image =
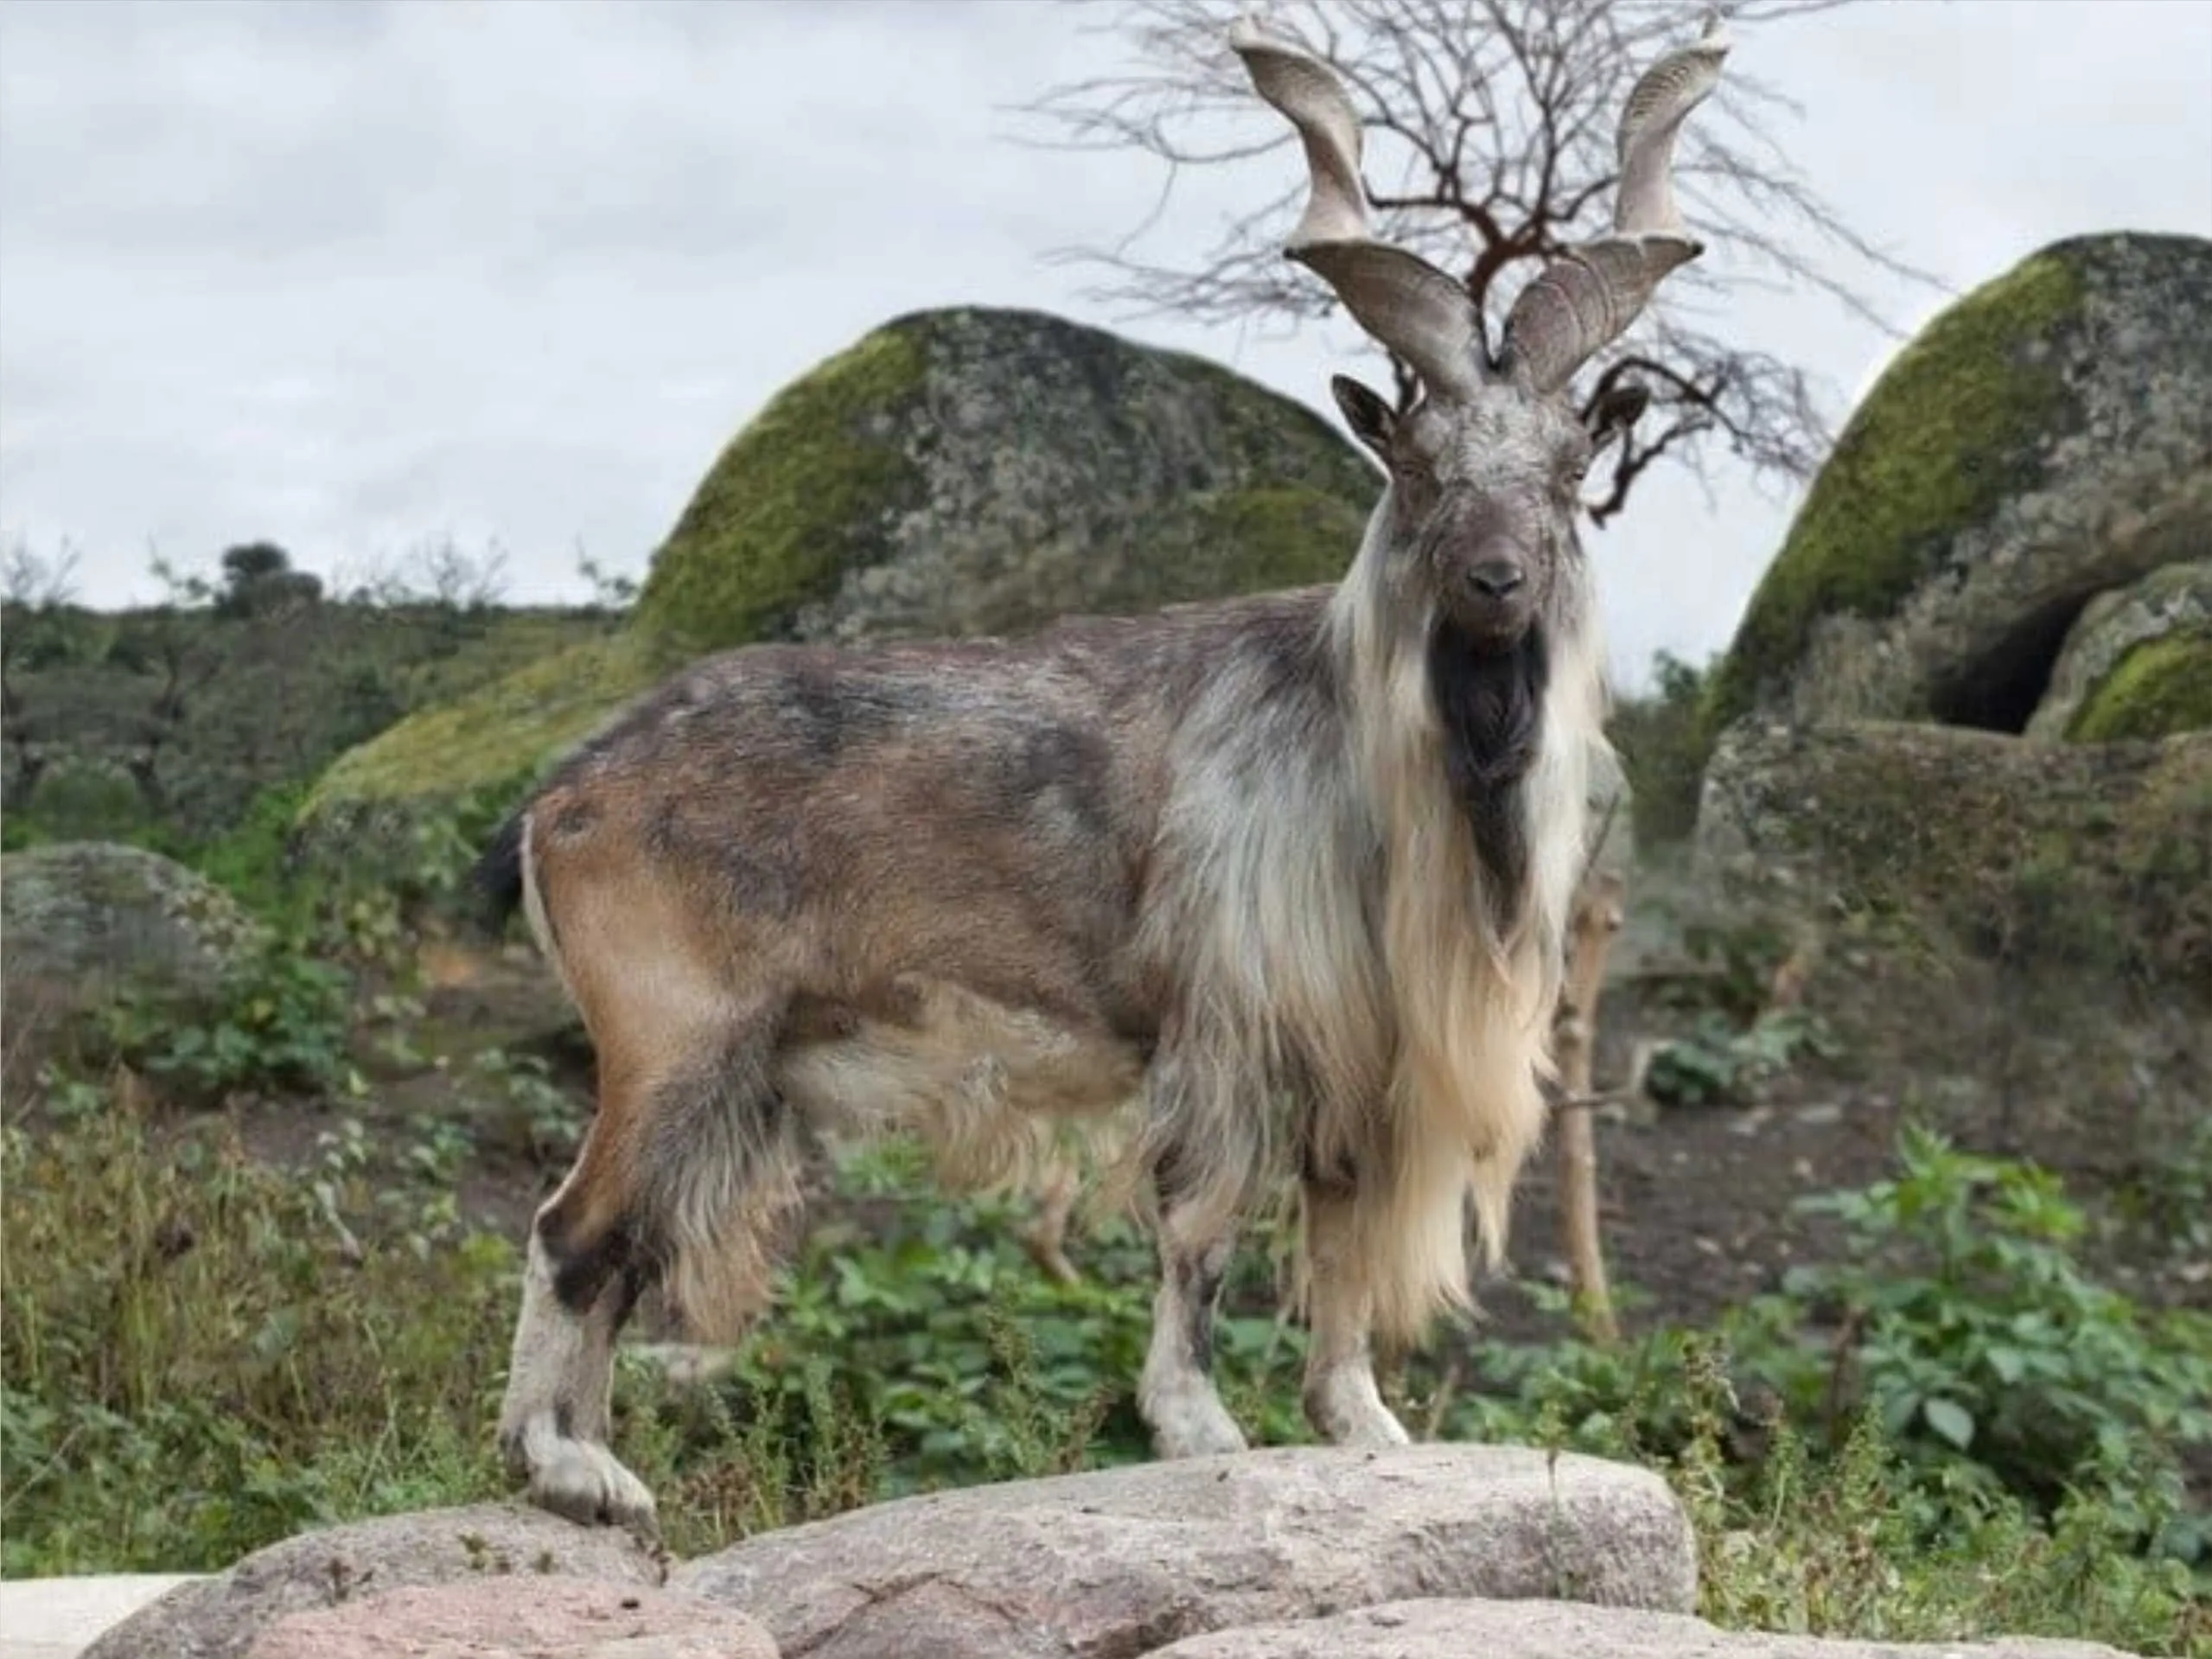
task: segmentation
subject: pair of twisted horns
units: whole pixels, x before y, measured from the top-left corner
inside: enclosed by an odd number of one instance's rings
[[[1361,168],[1362,127],[1344,89],[1328,65],[1294,46],[1270,37],[1253,16],[1237,22],[1228,37],[1261,97],[1289,119],[1302,140],[1310,169],[1310,198],[1284,252],[1328,282],[1361,329],[1413,367],[1432,398],[1464,400],[1489,377],[1508,375],[1540,393],[1561,390],[1585,361],[1630,326],[1665,275],[1701,253],[1703,246],[1687,233],[1673,200],[1671,175],[1673,144],[1683,119],[1717,85],[1729,47],[1716,12],[1699,41],[1664,56],[1640,77],[1627,99],[1617,131],[1619,177],[1611,233],[1560,252],[1519,296],[1506,322],[1500,363],[1486,361],[1480,316],[1466,288],[1418,254],[1374,239],[1369,228]]]

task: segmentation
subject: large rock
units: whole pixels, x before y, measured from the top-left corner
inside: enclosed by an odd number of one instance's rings
[[[523,1504],[485,1504],[386,1517],[307,1533],[252,1554],[225,1573],[182,1586],[109,1630],[86,1650],[82,1659],[240,1659],[267,1629],[290,1615],[369,1600],[406,1587],[476,1583],[493,1577],[567,1577],[609,1585],[658,1586],[666,1576],[665,1563],[620,1529],[579,1527]]]
[[[2182,731],[2212,730],[2212,558],[2164,567],[2130,587],[2101,594],[2087,607],[2065,639],[2048,690],[2026,730],[2030,737],[2096,741],[2163,737]]]
[[[775,635],[820,640],[1002,633],[1033,628],[1069,611],[1112,611],[1335,577],[1350,561],[1380,477],[1320,416],[1219,366],[1031,311],[962,309],[914,314],[889,323],[781,392],[717,460],[656,558],[637,606],[640,623],[707,648]]]
[[[646,1586],[531,1574],[432,1586],[403,1588],[372,1598],[287,1616],[265,1630],[249,1649],[249,1659],[392,1659],[393,1655],[460,1659],[779,1659],[775,1643],[759,1625],[743,1615],[684,1593]]]
[[[1074,1653],[1137,1655],[1187,1636],[1253,1623],[1308,1618],[1414,1596],[1569,1598],[1686,1611],[1696,1597],[1695,1545],[1686,1520],[1664,1481],[1648,1470],[1508,1446],[1422,1445],[1377,1454],[1324,1448],[1283,1448],[927,1495],[758,1537],[677,1569],[672,1583],[747,1612],[768,1626],[786,1653],[817,1659],[886,1659],[894,1655],[957,1652],[967,1659],[1035,1659]]]
[[[230,967],[265,937],[262,928],[222,890],[181,864],[139,848],[108,842],[51,844],[6,855],[0,862],[0,994],[10,1020],[22,1020],[32,1009],[53,1014],[80,1007],[128,986],[167,997],[197,998],[214,992]]]
[[[1922,719],[2018,731],[2026,724],[2067,629],[2090,597],[2212,548],[2212,240],[2131,233],[2076,238],[2052,245],[1939,314],[1895,359],[1855,411],[1756,593],[1712,683],[1705,717],[1710,734],[1752,711],[1795,720]]]
[[[709,649],[775,638],[820,641],[1021,632],[1072,612],[1115,611],[1335,578],[1353,558],[1380,476],[1320,415],[1221,367],[1030,311],[959,309],[915,314],[888,323],[781,391],[718,457],[656,554],[628,637],[590,643],[446,706],[416,715],[341,758],[320,782],[306,811],[309,826],[349,817],[379,823],[376,809],[513,789],[682,660]]]
[[[1376,1606],[1324,1619],[1258,1625],[1189,1638],[1151,1650],[1148,1659],[1616,1659],[1634,1654],[1642,1659],[2126,1659],[2120,1650],[2094,1643],[2020,1639],[1928,1644],[1845,1640],[1756,1632],[1724,1632],[1698,1618],[1676,1614],[1534,1600],[1510,1602],[1424,1598]]]
[[[2155,970],[2169,988],[2212,989],[2212,733],[2178,736],[2158,743],[2049,744],[2007,735],[1907,723],[1865,722],[1797,728],[1752,719],[1730,730],[1708,764],[1700,805],[1696,853],[1705,872],[1723,879],[1746,874],[1794,885],[1808,911],[1826,912],[1835,901],[1850,911],[1928,924],[1953,942],[2077,970]]]

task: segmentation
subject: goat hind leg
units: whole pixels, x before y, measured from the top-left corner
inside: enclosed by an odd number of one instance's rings
[[[1245,1451],[1245,1436],[1220,1399],[1211,1377],[1214,1317],[1234,1238],[1195,1238],[1176,1228],[1177,1216],[1163,1214],[1160,1249],[1161,1282],[1156,1296],[1151,1342],[1139,1386],[1139,1412],[1151,1430],[1156,1454],[1164,1459]]]
[[[641,1293],[658,1280],[690,1337],[728,1342],[768,1298],[767,1230],[797,1199],[794,1128],[789,1111],[768,1082],[765,1062],[772,1022],[730,1020],[725,1030],[688,1043],[690,1057],[652,1082],[606,1090],[577,1169],[537,1216],[500,1435],[511,1467],[527,1478],[532,1502],[581,1522],[612,1522],[649,1533],[657,1525],[651,1492],[608,1449],[614,1338]],[[626,1139],[632,1152],[619,1158],[612,1149]]]
[[[578,1184],[596,1173],[592,1143],[589,1140],[574,1171],[533,1220],[498,1437],[511,1473],[526,1481],[531,1503],[582,1524],[616,1524],[650,1537],[659,1531],[655,1503],[647,1487],[615,1456],[609,1445],[615,1338],[647,1282],[643,1270],[630,1259],[628,1237],[619,1226],[602,1227],[587,1237],[579,1223]]]
[[[1080,1173],[1073,1158],[1063,1149],[1055,1149],[1043,1174],[1033,1189],[1036,1212],[1020,1233],[1022,1245],[1041,1270],[1057,1283],[1068,1286],[1080,1283],[1082,1277],[1066,1254],[1066,1241],[1080,1186]]]
[[[1201,1177],[1188,1133],[1170,1133],[1163,1150],[1151,1159],[1158,1204],[1158,1247],[1161,1274],[1148,1353],[1138,1386],[1139,1413],[1151,1429],[1157,1456],[1170,1458],[1243,1451],[1247,1441],[1220,1399],[1211,1378],[1214,1314],[1235,1239],[1234,1203],[1223,1200],[1221,1187],[1237,1183],[1216,1166],[1211,1182]]]

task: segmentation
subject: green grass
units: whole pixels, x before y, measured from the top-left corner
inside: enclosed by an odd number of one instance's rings
[[[6,1258],[13,1281],[0,1312],[4,1439],[0,1443],[0,1530],[8,1573],[218,1568],[245,1550],[321,1521],[473,1496],[493,1489],[494,1473],[478,1424],[504,1360],[516,1264],[510,1245],[456,1228],[432,1203],[384,1228],[342,1136],[306,1177],[283,1177],[247,1157],[219,1122],[169,1133],[130,1088],[92,1096],[78,1120],[57,1129],[0,1131]]]

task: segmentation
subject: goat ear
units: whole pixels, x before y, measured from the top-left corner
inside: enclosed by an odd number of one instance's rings
[[[1584,420],[1595,452],[1602,453],[1616,437],[1624,437],[1649,405],[1650,391],[1641,383],[1629,382],[1611,386],[1597,399]]]
[[[1388,466],[1391,459],[1391,446],[1397,426],[1397,418],[1390,404],[1373,390],[1349,377],[1340,374],[1332,377],[1330,386],[1335,399],[1355,437]]]

